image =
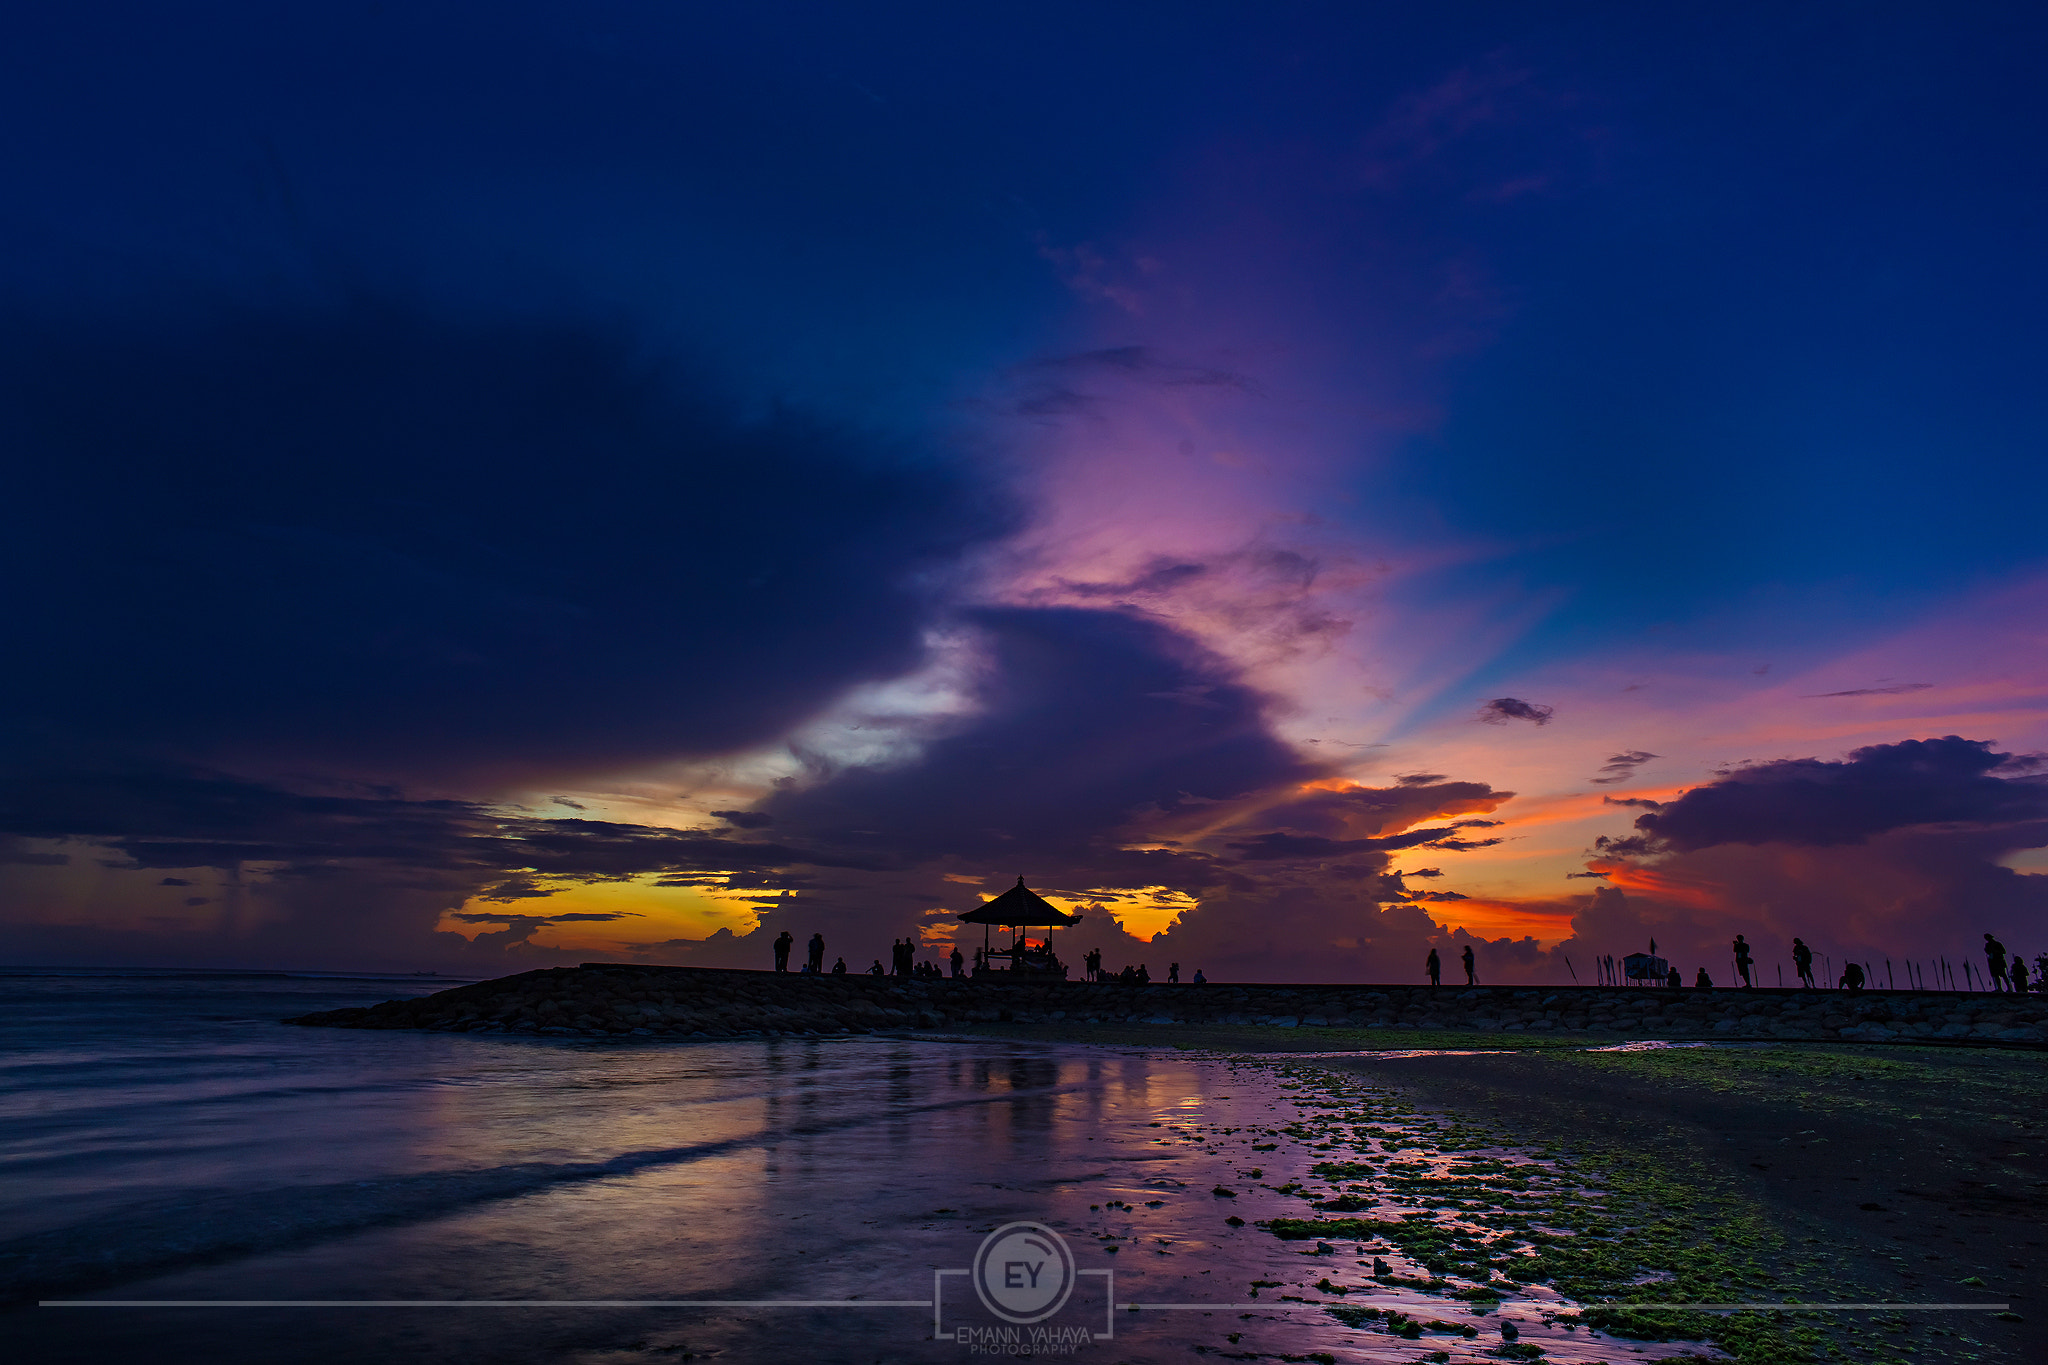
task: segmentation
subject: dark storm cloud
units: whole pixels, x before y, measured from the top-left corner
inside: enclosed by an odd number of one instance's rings
[[[476,946],[501,950],[526,945],[537,931],[552,925],[574,922],[609,922],[638,917],[631,912],[588,912],[530,916],[517,914],[465,913],[452,915],[457,921],[474,924],[498,924],[506,927],[476,935]]]
[[[1609,851],[1696,850],[1724,844],[1786,843],[1819,846],[1861,843],[1875,835],[1911,826],[1943,824],[1995,825],[2048,818],[2048,779],[2034,775],[2042,760],[1993,751],[1990,742],[1948,737],[1865,747],[1851,751],[1845,761],[1783,760],[1730,770],[1716,782],[1692,789],[1659,811],[1636,819],[1642,841],[1610,841]]]
[[[574,320],[446,316],[402,302],[186,308],[174,318],[131,317],[58,326],[12,317],[0,401],[16,506],[32,508],[0,546],[10,633],[34,644],[35,663],[0,676],[6,741],[16,753],[155,757],[449,783],[582,773],[655,757],[725,751],[774,737],[852,684],[915,667],[931,595],[964,550],[1010,526],[1000,502],[952,464],[783,411],[747,421],[684,372],[649,362],[629,336]]]
[[[1009,408],[1022,417],[1055,419],[1092,414],[1103,410],[1119,389],[1229,389],[1255,394],[1259,389],[1248,377],[1228,370],[1179,360],[1148,346],[1128,345],[1047,358],[1011,369],[1010,377],[1017,390]]]
[[[66,854],[25,849],[16,846],[15,841],[0,838],[0,866],[64,866],[70,864],[70,856]]]
[[[1484,723],[1502,724],[1515,720],[1525,720],[1539,726],[1549,723],[1554,714],[1554,707],[1533,703],[1511,697],[1491,699],[1480,708],[1478,719]]]
[[[1273,832],[1226,845],[1247,861],[1268,861],[1286,859],[1343,857],[1355,854],[1392,852],[1423,845],[1438,847],[1437,841],[1454,833],[1451,827],[1413,830],[1396,836],[1347,840]]]
[[[773,824],[773,817],[765,813],[741,810],[716,810],[708,813],[740,829],[753,829],[764,828]]]
[[[1131,577],[1120,581],[1102,582],[1060,580],[1061,587],[1072,595],[1085,598],[1129,598],[1167,593],[1213,571],[1209,564],[1160,557]]]
[[[1420,821],[1491,811],[1514,795],[1482,783],[1446,781],[1434,774],[1417,774],[1431,781],[1383,788],[1357,786],[1335,789],[1319,788],[1263,808],[1257,818],[1259,823],[1305,834],[1372,836],[1403,830]]]
[[[1631,750],[1612,756],[1598,771],[1607,775],[1589,779],[1594,784],[1604,785],[1625,782],[1634,776],[1636,769],[1645,763],[1660,756],[1649,752]]]
[[[1910,683],[1888,686],[1860,688],[1819,694],[1803,694],[1805,699],[1885,695],[1896,695],[1932,689],[1935,684],[1925,683]]]
[[[850,768],[803,790],[777,794],[762,804],[779,828],[823,844],[888,850],[895,857],[998,857],[1005,867],[1022,855],[1067,859],[1086,852],[1106,869],[1130,856],[1114,850],[1117,834],[1141,815],[1159,816],[1263,791],[1318,773],[1266,728],[1264,697],[1238,680],[1226,661],[1167,626],[1130,612],[1060,607],[982,609],[966,617],[983,635],[986,651],[974,719],[928,743],[918,758],[899,768]],[[1151,857],[1172,862],[1187,855],[1164,852]]]
[[[311,877],[344,865],[376,864],[400,875],[424,876],[457,891],[490,885],[490,894],[503,899],[546,894],[531,879],[618,880],[651,873],[695,873],[722,882],[724,873],[768,873],[797,864],[859,868],[868,864],[836,854],[701,833],[581,819],[536,819],[470,802],[410,800],[365,788],[343,794],[307,793],[218,773],[162,767],[91,771],[71,770],[18,774],[0,782],[0,832],[20,838],[88,840],[119,856],[107,866],[146,869],[231,868],[252,863],[274,866],[280,876]],[[169,877],[161,885],[190,885],[186,879]]]
[[[1228,370],[1175,359],[1154,348],[1141,345],[1122,345],[1043,359],[1017,368],[1020,375],[1072,374],[1105,374],[1165,387],[1232,388],[1253,391],[1257,388],[1246,376]]]

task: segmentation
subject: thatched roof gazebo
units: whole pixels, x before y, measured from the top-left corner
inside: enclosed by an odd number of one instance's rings
[[[1084,918],[1079,914],[1062,911],[1028,888],[1020,874],[1015,885],[976,909],[957,916],[962,923],[982,924],[986,932],[980,972],[994,971],[993,959],[1007,960],[1009,971],[1065,977],[1066,969],[1052,952],[1049,940],[1042,949],[1030,946],[1025,930],[1042,926],[1048,929],[1074,925]],[[1009,926],[1017,931],[1013,944],[1004,950],[989,946],[988,929],[993,926]]]

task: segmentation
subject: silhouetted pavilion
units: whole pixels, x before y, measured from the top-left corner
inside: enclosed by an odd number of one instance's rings
[[[1047,930],[1079,923],[1083,916],[1062,911],[1028,888],[1020,874],[1016,885],[974,910],[957,916],[962,923],[980,923],[985,929],[984,964],[996,959],[1007,959],[1010,970],[1064,976],[1066,969],[1052,952],[1049,937],[1043,949],[1030,947],[1026,931],[1030,928],[1044,926]],[[989,947],[990,926],[1012,927],[1017,931],[1015,941],[1006,950]]]

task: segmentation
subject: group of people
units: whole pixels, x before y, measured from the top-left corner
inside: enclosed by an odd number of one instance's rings
[[[1983,934],[1988,976],[1996,990],[2025,994],[2031,989],[2036,992],[2048,992],[2048,953],[2037,954],[2033,977],[2030,983],[2028,968],[2023,954],[2012,954],[2007,965],[2008,949],[1990,933]]]
[[[944,979],[948,972],[937,963],[917,960],[917,945],[913,939],[892,940],[891,967],[885,970],[879,958],[864,973],[873,976],[895,975],[922,979]],[[824,967],[825,943],[822,933],[814,933],[808,943],[806,959],[799,974],[846,975],[848,971],[844,956],[837,958],[829,971]],[[788,972],[795,937],[785,929],[773,942],[774,971]],[[950,976],[957,978],[965,976],[965,958],[956,946],[950,956]]]
[[[2039,955],[2031,981],[2024,955],[2013,954],[1989,931],[1983,935],[1986,964],[1985,983],[1994,991],[2023,994],[2044,989],[2044,979],[2048,979],[2048,953]],[[1796,973],[1802,989],[1819,989],[1814,972],[1814,952],[1802,939],[1794,936],[1791,951]],[[1738,934],[1731,946],[1737,973],[1746,988],[1754,985],[1752,952],[1743,935]],[[1856,993],[1871,983],[1864,964],[1852,960],[1845,963],[1834,987]],[[1914,969],[1908,966],[1909,982]]]
[[[1105,973],[1102,964],[1102,952],[1098,949],[1090,949],[1083,957],[1084,979],[1093,982],[1111,982],[1130,985],[1149,985],[1152,979],[1146,964],[1128,965],[1118,971]],[[1166,984],[1181,984],[1181,969],[1178,961],[1169,964]],[[1197,968],[1192,976],[1192,984],[1207,984],[1207,978],[1201,969]]]
[[[1441,987],[1442,962],[1436,947],[1431,947],[1425,962],[1425,969],[1432,987]],[[1464,946],[1461,958],[1467,986],[1478,986],[1476,971],[1476,959],[1472,945],[1468,943]]]
[[[864,973],[871,976],[895,976],[929,980],[968,977],[967,959],[956,945],[944,963],[917,958],[918,944],[909,937],[892,941],[890,964],[886,969],[878,957]],[[1142,985],[1151,983],[1151,976],[1145,964],[1124,967],[1120,972],[1104,973],[1101,950],[1090,950],[1084,957],[1087,981]],[[814,933],[807,944],[807,954],[798,974],[847,975],[846,959],[840,956],[828,970],[824,965],[826,947],[822,933]],[[773,941],[774,971],[788,973],[795,939],[786,929]],[[1169,965],[1167,983],[1181,984],[1180,963]],[[979,974],[987,967],[981,949],[974,953],[974,973]],[[1192,984],[1207,984],[1207,977],[1198,968],[1193,975]]]
[[[1985,981],[1995,991],[2048,993],[2048,952],[2037,956],[2031,976],[2024,955],[2011,954],[1992,933],[1984,933]],[[1737,934],[1730,946],[1736,977],[1745,989],[1757,985],[1754,953],[1744,934]],[[1815,954],[1802,938],[1792,938],[1791,955],[1802,989],[1819,989],[1814,970]],[[1647,961],[1652,974],[1645,979],[1658,981],[1670,988],[1683,988],[1684,980],[1679,968],[1654,957],[1654,940]],[[1844,965],[1834,988],[1855,993],[1871,984],[1865,965],[1851,960]],[[1442,960],[1436,947],[1430,948],[1424,965],[1431,987],[1441,986]],[[1467,942],[1461,955],[1467,986],[1478,986],[1474,948]],[[1705,967],[1698,967],[1692,984],[1694,988],[1712,988],[1715,983]],[[1613,960],[1602,958],[1603,980],[1614,981]],[[1640,969],[1633,957],[1627,964],[1633,980]]]

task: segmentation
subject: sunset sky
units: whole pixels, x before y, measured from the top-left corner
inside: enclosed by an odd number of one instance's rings
[[[1017,878],[1086,916],[1061,951],[1244,980],[1414,979],[1425,951],[1476,941],[1488,980],[1562,980],[1655,938],[1689,978],[1743,931],[1769,969],[1796,933],[1835,959],[2048,951],[2048,345],[2047,27],[2035,5],[1245,4],[83,4],[23,15],[0,57],[0,140],[8,661],[0,686],[0,962],[508,971],[593,958],[761,966],[783,928],[862,969],[906,933],[944,952],[952,919]]]

